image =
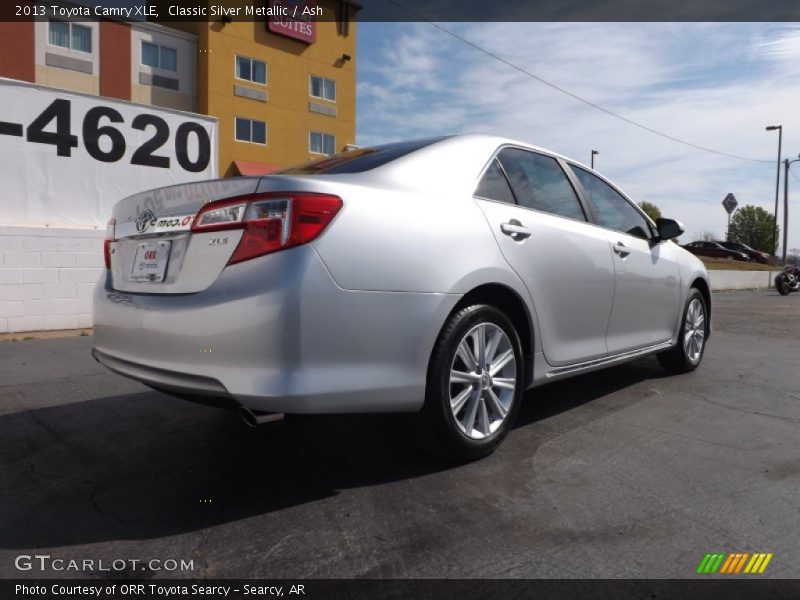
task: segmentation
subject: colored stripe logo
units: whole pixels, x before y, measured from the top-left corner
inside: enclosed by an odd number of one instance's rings
[[[696,571],[699,574],[762,574],[773,557],[773,553],[757,553],[736,552],[732,553],[706,553]]]

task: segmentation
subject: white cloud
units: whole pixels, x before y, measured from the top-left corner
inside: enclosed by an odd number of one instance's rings
[[[727,192],[734,192],[741,205],[752,203],[774,211],[775,163],[762,164],[717,157],[653,135],[578,102],[421,22],[382,27],[383,42],[360,48],[359,119],[359,144],[430,135],[477,131],[521,139],[587,162],[591,148],[598,149],[597,167],[636,200],[654,201],[664,212],[684,221],[689,234],[705,229],[724,235],[727,217],[720,203]],[[800,27],[755,24],[529,23],[451,24],[443,25],[518,66],[628,118],[680,138],[724,152],[769,160],[777,156],[776,134],[763,131],[766,124],[784,124],[784,156],[796,156],[800,149],[800,113],[795,107],[800,90]],[[800,247],[800,201],[790,198],[790,215],[798,215],[790,227],[789,247]],[[800,200],[800,183],[790,177],[790,188]]]

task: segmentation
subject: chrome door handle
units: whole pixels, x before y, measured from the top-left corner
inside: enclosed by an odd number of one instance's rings
[[[530,229],[524,226],[518,221],[515,218],[506,223],[502,223],[500,227],[501,231],[516,241],[521,241],[531,236],[532,232]]]
[[[613,251],[622,258],[626,258],[630,253],[626,248],[625,244],[622,242],[617,242],[613,247]]]

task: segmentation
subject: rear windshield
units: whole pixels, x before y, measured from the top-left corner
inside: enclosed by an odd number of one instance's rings
[[[447,138],[445,136],[418,140],[394,143],[349,151],[341,153],[316,161],[294,166],[274,173],[284,175],[342,174],[364,172],[378,167]]]

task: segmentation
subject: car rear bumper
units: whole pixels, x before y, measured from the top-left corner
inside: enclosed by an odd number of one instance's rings
[[[95,290],[95,358],[113,371],[167,391],[203,396],[228,397],[253,410],[294,413],[373,412],[410,411],[419,409],[423,401],[428,358],[441,326],[460,296],[455,295],[344,290],[336,285],[311,244],[227,267],[211,287],[194,294],[135,294],[112,290],[107,277],[102,278]]]

